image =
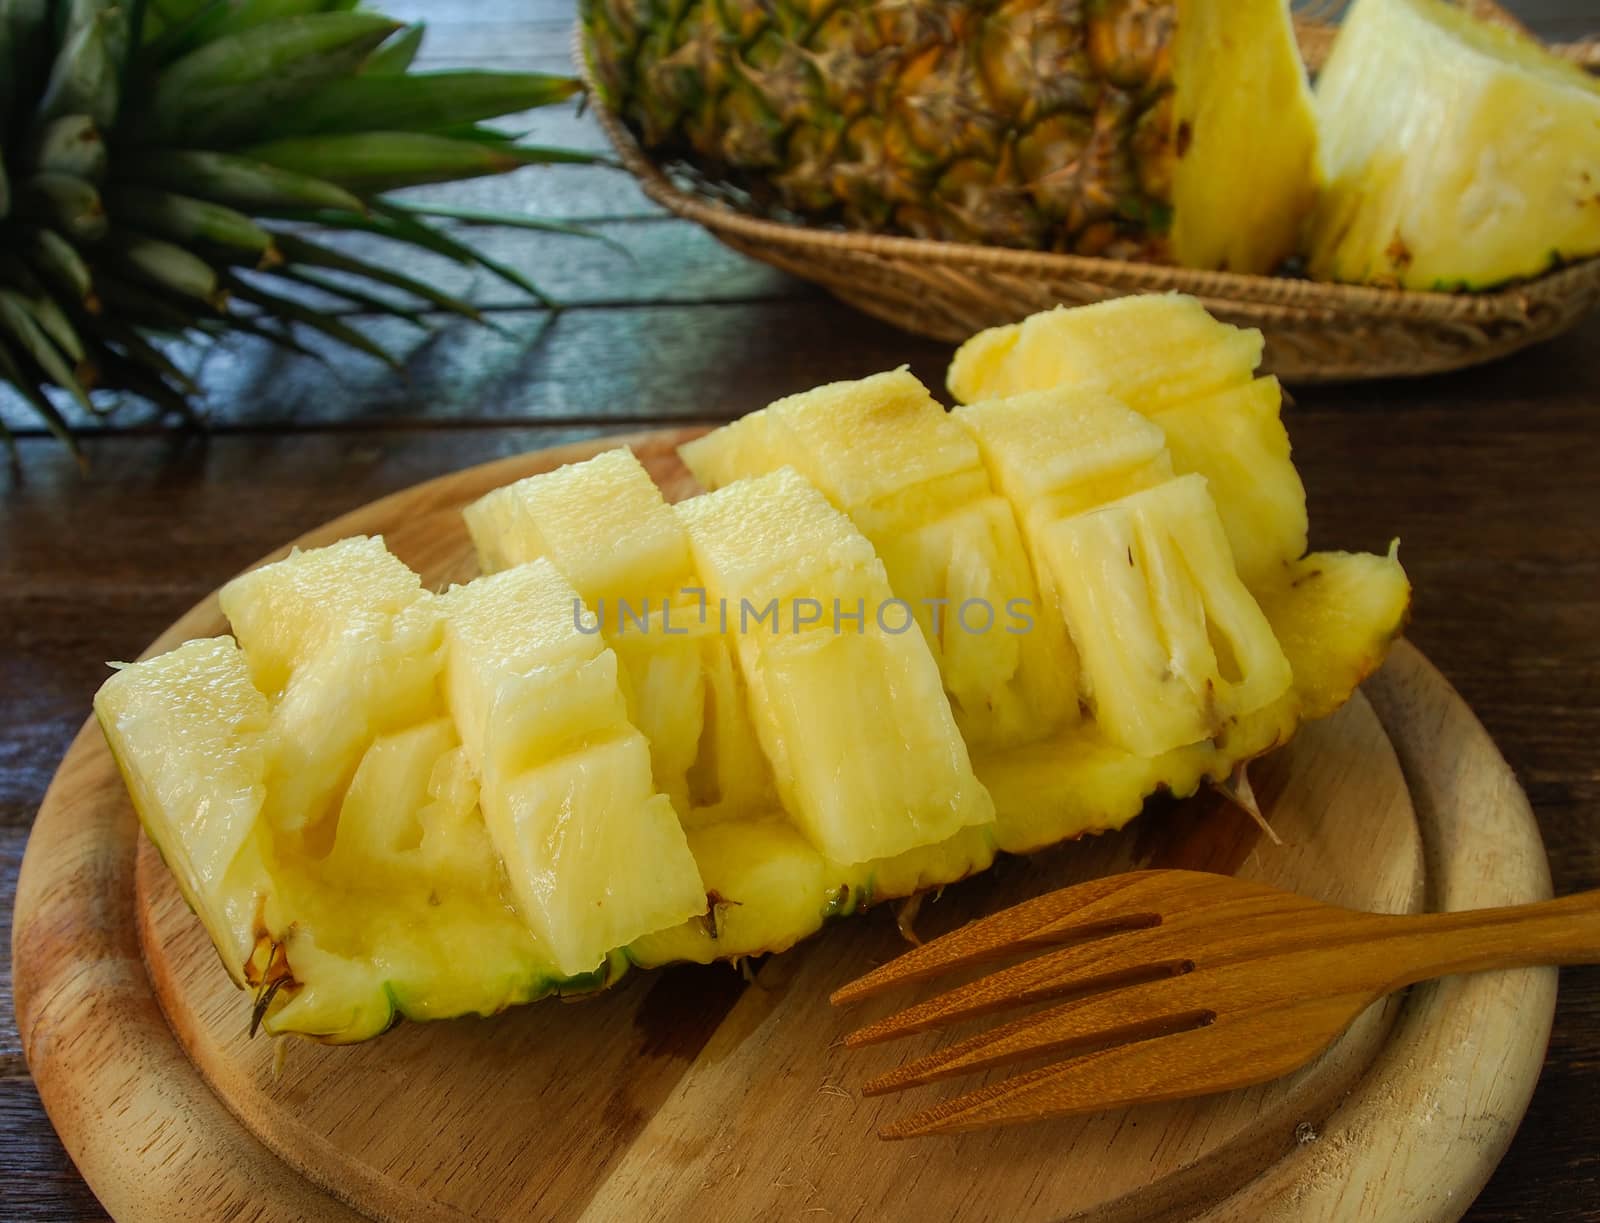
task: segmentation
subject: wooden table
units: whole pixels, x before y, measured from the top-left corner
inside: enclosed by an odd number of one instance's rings
[[[737,415],[824,380],[857,377],[903,363],[937,386],[950,351],[862,318],[817,291],[722,249],[700,231],[660,215],[620,173],[565,167],[435,191],[454,202],[581,219],[630,248],[632,263],[597,243],[516,233],[481,236],[567,307],[558,314],[524,307],[497,284],[440,267],[443,282],[494,308],[499,333],[448,320],[430,335],[386,324],[371,330],[405,356],[404,379],[363,358],[330,352],[330,366],[279,355],[247,340],[195,354],[215,428],[207,438],[158,432],[130,414],[87,440],[91,474],[82,478],[63,449],[35,429],[21,441],[22,474],[0,469],[0,935],[9,948],[12,897],[29,826],[55,765],[84,717],[108,659],[130,658],[201,595],[288,538],[375,497],[465,465],[582,436]],[[1412,636],[1479,713],[1526,787],[1543,827],[1558,893],[1600,886],[1600,316],[1563,339],[1490,368],[1418,382],[1298,389],[1288,423],[1312,504],[1313,546],[1379,549],[1397,534],[1417,592]],[[1545,1075],[1515,1144],[1468,1219],[1549,1221],[1600,1218],[1600,968],[1566,971]],[[0,965],[0,1220],[105,1217],[58,1142],[29,1080],[11,1010],[9,960]],[[428,62],[563,69],[571,29],[569,0],[390,0],[388,12],[429,21]],[[1513,6],[1549,37],[1574,37],[1599,22],[1585,0],[1530,0]],[[599,147],[591,122],[566,113],[537,116],[537,140]]]

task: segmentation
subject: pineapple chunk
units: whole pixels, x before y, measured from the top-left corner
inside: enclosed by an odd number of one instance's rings
[[[1374,282],[1424,290],[1476,289],[1540,274],[1553,265],[1600,253],[1600,82],[1519,32],[1479,20],[1458,7],[1433,0],[1357,0],[1346,16],[1317,84],[1316,101],[1326,182],[1309,230],[1310,271],[1318,278]]]
[[[957,410],[955,417],[976,441],[996,485],[1015,508],[1024,525],[1074,515],[1120,497],[1170,480],[1175,474],[1163,431],[1117,400],[1099,391],[1062,387],[984,402]]]
[[[979,332],[959,348],[948,373],[948,387],[959,403],[972,403],[1067,385],[1105,391],[1146,416],[1182,402],[1247,383],[1261,360],[1264,342],[1260,331],[1236,328],[1213,319],[1196,298],[1178,294],[1128,296],[1077,308],[1061,307],[1034,315],[1020,323]]]
[[[1282,392],[1277,379],[1268,377],[1187,402],[1154,415],[1154,422],[1164,431],[1175,472],[1205,476],[1242,580],[1252,591],[1278,578],[1289,564],[1305,554],[1309,524],[1304,487],[1290,457],[1290,441],[1280,419]]]
[[[1033,575],[1010,507],[994,490],[974,442],[903,368],[855,382],[836,383],[783,400],[680,448],[684,461],[708,489],[793,465],[855,523],[882,558],[893,592],[910,604],[940,670],[960,731],[969,744],[1036,739],[1063,720],[1071,706],[1070,655],[1063,635],[1048,625],[1030,633],[1008,632],[1001,626],[1013,601],[1030,608],[1038,603]]]
[[[726,639],[706,625],[685,530],[633,452],[623,448],[497,489],[463,511],[485,572],[546,556],[579,593],[607,644],[617,653],[629,715],[649,742],[654,780],[689,824],[770,807],[775,798]]]
[[[1178,264],[1265,275],[1297,251],[1302,223],[1316,202],[1318,131],[1306,72],[1289,15],[1289,0],[1178,0],[1172,67],[1176,164],[1173,174],[1172,251]]]
[[[1152,420],[1164,434],[1176,474],[1200,474],[1207,478],[1242,576],[1251,588],[1272,578],[1306,550],[1307,521],[1304,488],[1290,458],[1289,439],[1280,419],[1281,389],[1275,378],[1251,379],[1261,354],[1261,333],[1230,327],[1211,318],[1195,298],[1173,294],[1136,296],[1096,305],[1039,314],[1017,326],[983,333],[964,346],[950,370],[951,389],[965,401],[1057,387],[1090,388],[1108,394]],[[1027,420],[1016,422],[1015,466],[1029,469]]]
[[[253,841],[266,795],[270,715],[267,701],[253,685],[247,660],[231,637],[194,640],[158,657],[119,669],[98,691],[93,707],[146,831],[172,871],[185,899],[204,924],[236,984],[245,985],[245,966],[255,950],[254,922],[271,885]]]
[[[490,493],[463,510],[485,574],[547,557],[588,603],[628,601],[636,607],[643,598],[676,597],[694,577],[685,534],[646,471],[629,449],[618,448],[582,462],[530,477]]]
[[[447,671],[451,713],[481,778],[480,800],[492,843],[504,863],[518,908],[564,975],[593,972],[613,949],[706,911],[705,891],[669,799],[652,786],[648,743],[627,718],[614,653],[576,625],[579,596],[548,561],[540,560],[455,588],[440,600],[447,606]]]
[[[1216,510],[1201,477],[1185,476],[1043,528],[1036,545],[1051,567],[1071,634],[1082,659],[1085,688],[1099,726],[1114,743],[1143,756],[1158,756],[1172,749],[1218,736],[1227,724],[1276,700],[1291,684],[1291,670],[1259,606],[1239,581]]]
[[[884,570],[867,541],[806,480],[786,469],[677,505],[710,597],[730,622],[760,735],[786,810],[820,853],[845,865],[888,857],[947,839],[966,827],[992,820],[991,801],[972,775],[967,749],[955,727],[932,657],[907,610],[898,618]],[[839,620],[841,614],[861,613],[859,623]]]
[[[326,852],[339,797],[375,735],[422,721],[441,713],[437,682],[442,632],[434,602],[414,572],[387,551],[381,539],[360,537],[291,556],[236,578],[220,591],[220,604],[235,628],[258,687],[273,700],[273,743],[269,755],[267,818],[279,830],[304,836],[312,853]]]

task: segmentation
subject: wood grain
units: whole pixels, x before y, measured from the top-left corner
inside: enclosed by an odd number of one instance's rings
[[[24,1048],[56,1123],[100,1197],[125,1219],[170,1218],[178,1202],[215,1214],[249,1205],[265,1217],[339,1217],[334,1197],[381,1218],[637,1217],[646,1203],[663,1217],[784,1217],[819,1208],[847,1217],[903,1218],[913,1200],[968,1211],[1000,1205],[1009,1217],[1173,1218],[1232,1199],[1294,1146],[1296,1127],[1362,1101],[1356,1086],[1411,1007],[1398,1000],[1371,1009],[1321,1061],[1289,1079],[1221,1097],[964,1137],[930,1153],[864,1141],[885,1108],[848,1090],[863,1068],[835,1042],[844,1022],[826,1006],[829,989],[892,953],[897,935],[885,917],[846,923],[763,968],[749,990],[726,968],[651,973],[586,1006],[535,1005],[489,1021],[407,1026],[359,1048],[294,1047],[283,1075],[273,1075],[271,1046],[245,1036],[245,1000],[218,970],[214,952],[147,842],[134,849],[133,818],[110,758],[92,726],[80,736],[46,798],[19,886],[15,943]],[[1258,786],[1286,845],[1257,845],[1242,817],[1187,803],[1128,830],[1016,863],[950,891],[928,914],[929,931],[1072,880],[1148,862],[1228,869],[1353,907],[1404,913],[1422,908],[1435,872],[1475,871],[1531,900],[1549,887],[1530,816],[1488,741],[1435,743],[1424,765],[1451,774],[1478,767],[1496,782],[1475,808],[1488,827],[1455,852],[1473,865],[1441,860],[1392,748],[1417,728],[1382,727],[1361,698],[1266,762]],[[492,486],[596,451],[600,442],[494,462],[384,498],[302,538],[308,544],[359,531],[378,532],[433,585],[470,575],[473,563],[457,509]],[[1473,1037],[1414,1065],[1412,1078],[1461,1080],[1488,1073],[1510,1093],[1497,1132],[1508,1136],[1540,1064],[1536,1048],[1497,1058],[1504,1024],[1546,1025],[1552,999],[1549,973],[1525,973],[1518,1001],[1481,1011],[1470,992],[1456,1003]],[[1378,685],[1441,689],[1458,733],[1472,719],[1415,652],[1403,648]],[[681,432],[653,436],[636,448],[671,496],[690,484],[672,454]],[[1457,1177],[1477,1187],[1504,1146],[1494,1141],[1456,1147]],[[222,628],[214,600],[205,599],[151,648]],[[1521,845],[1516,867],[1483,846]]]

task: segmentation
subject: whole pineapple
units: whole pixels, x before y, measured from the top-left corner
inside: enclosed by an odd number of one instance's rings
[[[1167,259],[1194,265],[1264,272],[1293,252],[1299,222],[1314,199],[1314,129],[1286,0],[672,0],[581,0],[587,59],[604,104],[620,115],[652,154],[689,162],[700,175],[747,191],[761,209],[866,231],[1113,257]]]
[[[352,307],[417,317],[372,289],[393,290],[419,304],[476,317],[473,308],[399,271],[342,254],[312,236],[315,228],[360,229],[493,271],[532,292],[534,286],[429,223],[430,210],[399,204],[380,193],[401,187],[499,173],[534,162],[589,160],[585,155],[523,146],[480,122],[571,97],[579,83],[543,74],[473,72],[409,73],[423,31],[333,0],[0,0],[0,374],[70,446],[73,439],[52,395],[67,394],[88,412],[106,407],[88,394],[96,387],[132,393],[168,412],[190,415],[191,382],[150,340],[156,335],[241,330],[296,349],[295,328],[310,329],[388,361],[388,355],[347,323],[303,303],[308,286]]]

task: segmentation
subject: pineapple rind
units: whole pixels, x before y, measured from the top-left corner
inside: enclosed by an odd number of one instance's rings
[[[704,963],[783,951],[819,930],[827,921],[858,912],[874,902],[908,896],[957,881],[990,867],[997,850],[992,826],[968,827],[945,842],[918,848],[890,858],[846,866],[826,859],[782,816],[735,819],[690,832],[690,843],[708,887],[710,914],[635,941],[628,949],[629,960],[644,968],[682,961]]]

